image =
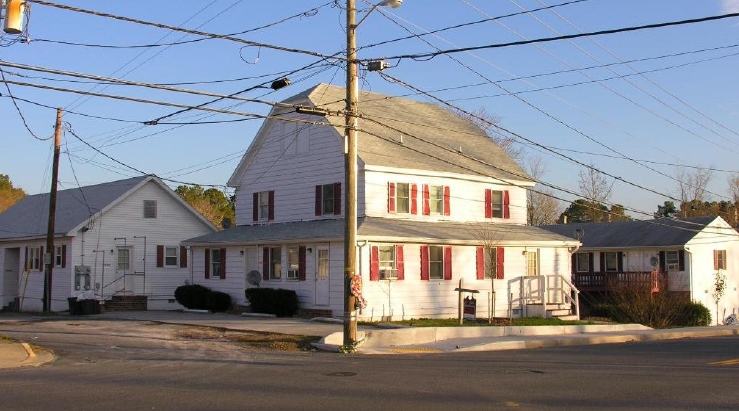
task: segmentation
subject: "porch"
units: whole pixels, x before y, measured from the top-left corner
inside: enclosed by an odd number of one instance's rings
[[[508,281],[509,309],[508,318],[533,317],[553,317],[565,320],[580,320],[580,291],[569,279],[561,275],[539,275],[537,276],[525,276],[514,278]]]
[[[668,285],[668,276],[666,271],[639,271],[637,272],[577,272],[572,275],[572,281],[577,288],[582,292],[603,293],[608,293],[620,288],[651,288],[653,292],[658,292],[661,290],[669,290]]]

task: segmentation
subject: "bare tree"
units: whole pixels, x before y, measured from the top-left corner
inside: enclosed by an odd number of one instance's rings
[[[465,119],[473,123],[479,127],[518,164],[522,164],[524,156],[524,148],[519,145],[514,137],[497,132],[495,125],[501,120],[488,113],[484,106],[468,114],[464,112],[457,112],[456,114]]]
[[[563,210],[559,200],[554,197],[554,192],[551,188],[545,187],[527,190],[527,224],[534,226],[538,226],[550,224],[555,224]],[[546,167],[541,157],[536,156],[528,158],[528,169],[527,171],[534,181],[539,181],[546,172]]]
[[[471,228],[476,238],[480,243],[483,249],[484,265],[484,272],[485,278],[489,278],[491,282],[491,301],[489,301],[489,323],[492,323],[495,316],[496,297],[495,284],[498,277],[498,247],[504,234],[495,228],[495,224],[483,223],[471,223]]]
[[[675,170],[675,175],[677,182],[677,196],[681,202],[680,206],[682,217],[686,217],[700,214],[701,205],[708,200],[708,196],[707,189],[713,175],[713,171],[708,168],[695,168],[692,172],[686,168],[678,165]]]
[[[739,203],[739,173],[731,175],[728,179],[729,191],[735,206]]]
[[[590,217],[591,221],[597,222],[603,220],[604,214],[598,207],[608,202],[612,193],[613,181],[609,182],[607,178],[591,164],[586,170],[580,170],[579,177],[579,184],[580,192],[583,198],[590,204],[586,212]]]

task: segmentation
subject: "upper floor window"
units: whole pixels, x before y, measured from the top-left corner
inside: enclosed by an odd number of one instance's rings
[[[270,221],[274,220],[274,191],[264,191],[262,192],[257,192],[253,193],[253,221]]]
[[[144,200],[143,203],[143,217],[146,218],[157,218],[157,201],[155,200]]]
[[[418,189],[416,184],[406,183],[396,183],[390,182],[388,185],[388,213],[409,214],[417,214],[417,201]]]
[[[423,184],[423,215],[450,215],[450,190],[448,186],[436,185],[427,185]]]
[[[341,183],[333,183],[331,184],[317,185],[315,193],[315,216],[330,215],[341,215]]]
[[[725,270],[727,266],[727,261],[726,250],[713,250],[714,258],[714,270]]]
[[[501,218],[506,219],[510,218],[510,207],[509,192],[506,190],[497,190],[485,189],[485,218]]]

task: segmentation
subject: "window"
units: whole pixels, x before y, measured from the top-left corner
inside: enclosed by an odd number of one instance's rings
[[[429,210],[430,214],[444,214],[444,186],[429,186]]]
[[[396,183],[396,213],[410,213],[410,188],[408,183]]]
[[[205,264],[205,278],[207,279],[212,278],[226,279],[226,248],[219,248],[211,249],[207,248],[204,250]],[[186,258],[183,250],[182,252],[182,259]],[[182,265],[184,268],[186,260]]]
[[[379,278],[383,280],[390,279],[397,279],[398,275],[396,259],[396,248],[392,245],[385,246],[379,246],[378,249],[379,273]]]
[[[590,253],[576,253],[575,256],[576,272],[590,272]]]
[[[299,280],[300,268],[299,247],[288,247],[288,261],[287,280],[295,281]]]
[[[257,192],[253,193],[253,221],[272,221],[274,218],[274,191],[264,191],[262,192]]]
[[[537,251],[526,250],[527,270],[527,276],[535,276],[539,275],[538,266],[538,255]]]
[[[493,279],[504,279],[504,267],[505,249],[502,247],[477,247],[476,252],[476,280]]]
[[[335,183],[316,186],[315,211],[315,216],[328,215],[341,215],[341,183]]]
[[[130,249],[125,247],[118,247],[117,250],[117,265],[116,263],[117,270],[125,271],[130,270]]]
[[[146,218],[157,218],[157,201],[155,200],[144,200],[143,203],[143,217]]]
[[[268,247],[269,253],[269,280],[281,280],[281,247]]]
[[[429,246],[429,278],[433,280],[434,279],[444,279],[444,247],[438,246]]]
[[[606,252],[605,254],[604,252],[605,264],[605,271],[609,272],[613,272],[618,271],[618,253],[614,252]]]
[[[726,262],[727,264],[726,250],[714,250],[714,270],[725,270],[727,266]]]
[[[164,263],[166,267],[178,267],[178,247],[174,246],[166,246],[164,250]]]
[[[220,277],[219,273],[221,273],[221,267],[222,257],[220,249],[210,249],[210,272],[213,273],[213,277]]]
[[[484,247],[484,278],[487,279],[498,278],[497,273],[497,248],[491,247]]]
[[[29,260],[30,265],[29,268],[32,269],[41,271],[43,268],[41,262],[41,248],[39,247],[34,247],[30,249],[30,257],[29,255],[30,261]]]
[[[56,246],[55,249],[54,261],[54,265],[57,267],[63,267],[64,257],[64,253],[63,246]]]
[[[502,218],[506,219],[510,218],[509,193],[508,191],[485,189],[485,218]]]
[[[679,251],[665,251],[665,260],[666,266],[665,268],[669,271],[679,271]]]

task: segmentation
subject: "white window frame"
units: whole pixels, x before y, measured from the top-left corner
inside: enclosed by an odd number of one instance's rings
[[[504,191],[500,190],[491,190],[491,218],[504,218]]]
[[[222,263],[222,256],[220,248],[210,248],[210,279],[221,279],[221,272],[220,268]]]
[[[396,202],[395,212],[398,214],[410,214],[411,210],[411,200],[412,202],[411,193],[411,183],[401,183],[395,182],[395,204]],[[406,195],[401,198],[401,185],[406,189]],[[401,200],[405,200],[406,209],[401,209]]]
[[[603,266],[606,272],[618,272],[618,252],[604,252],[603,257],[605,261]],[[616,265],[611,267],[610,263],[614,263]]]
[[[276,281],[282,281],[282,247],[268,247],[269,253],[269,280]]]
[[[63,256],[63,247],[61,246],[55,246],[55,248],[54,263],[55,267],[60,267],[62,266]]]
[[[118,246],[116,252],[116,271],[131,271],[132,251],[131,247]],[[121,260],[123,254],[125,254],[125,261]],[[122,268],[122,263],[124,264]]]
[[[29,259],[30,269],[36,270],[38,271],[42,271],[41,257],[40,252],[40,247],[31,247],[29,254]]]
[[[333,215],[335,211],[334,208],[335,201],[334,200],[335,196],[334,183],[326,184],[321,186],[321,207],[322,215]],[[328,192],[332,193],[329,197]]]
[[[444,270],[445,246],[434,246],[432,245],[427,248],[429,248],[429,255],[428,259],[429,269],[429,280],[444,280]],[[438,260],[433,259],[435,251],[440,252],[440,259]],[[436,266],[438,270],[438,274],[433,273]]]
[[[714,250],[717,251],[718,267],[719,270],[726,270],[727,265],[727,261],[726,250]]]
[[[300,260],[299,256],[300,246],[291,246],[287,248],[287,281],[299,281]]]
[[[588,253],[575,253],[576,256],[575,261],[576,266],[575,268],[576,272],[589,272],[590,270],[590,254]],[[584,261],[584,267],[581,266],[582,260],[581,262],[581,257],[585,256]]]
[[[433,214],[444,215],[444,185],[428,185],[429,197],[429,214]],[[436,211],[434,208],[434,203],[436,206]]]
[[[269,210],[270,206],[269,201],[269,191],[263,191],[258,193],[258,201],[259,199],[258,207],[258,214],[259,212],[258,219],[260,221],[267,221],[269,217]]]
[[[665,251],[665,263],[667,271],[679,271],[679,251]]]
[[[398,278],[397,261],[397,247],[394,245],[378,245],[378,259],[380,280],[395,280]]]
[[[179,267],[179,246],[164,246],[164,254],[163,258],[165,267],[175,268]],[[169,252],[173,250],[175,255],[169,255]],[[170,264],[170,259],[174,258],[174,262]]]
[[[526,276],[539,276],[539,269],[538,250],[527,250],[526,255]]]
[[[143,200],[143,219],[157,219],[158,207],[157,200]]]

